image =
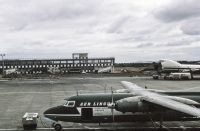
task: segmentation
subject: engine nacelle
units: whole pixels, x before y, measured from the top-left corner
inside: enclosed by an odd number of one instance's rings
[[[134,97],[130,97],[116,101],[115,109],[118,111],[126,113],[124,112],[145,112],[149,111],[149,106],[148,104],[143,102],[140,100],[140,96],[136,96]]]

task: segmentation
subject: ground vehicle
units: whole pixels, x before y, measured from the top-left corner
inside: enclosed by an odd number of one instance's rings
[[[189,73],[170,73],[168,77],[170,79],[178,80],[185,79],[191,79],[191,74]]]
[[[166,74],[155,75],[151,76],[154,78],[152,79],[161,79],[176,80],[188,80],[192,79],[191,73],[185,73],[178,72],[174,73]]]
[[[34,130],[37,128],[37,124],[38,120],[37,120],[39,116],[38,117],[38,113],[25,113],[22,119],[23,128],[26,130],[31,130],[29,129]]]

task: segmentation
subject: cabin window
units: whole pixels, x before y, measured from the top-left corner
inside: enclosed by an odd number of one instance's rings
[[[75,103],[74,101],[69,101],[68,104],[68,106],[73,107],[74,107]]]
[[[67,101],[64,106],[69,107],[74,107],[75,105],[75,101]]]

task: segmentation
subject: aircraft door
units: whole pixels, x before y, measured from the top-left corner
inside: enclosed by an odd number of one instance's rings
[[[84,120],[92,120],[93,116],[93,109],[91,108],[82,108],[81,111],[81,119]]]

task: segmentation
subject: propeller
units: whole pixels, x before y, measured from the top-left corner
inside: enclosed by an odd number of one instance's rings
[[[112,103],[108,104],[108,108],[112,109],[111,110],[113,123],[115,121],[114,116],[114,111],[115,105],[113,97],[113,91],[111,86],[111,102]]]

